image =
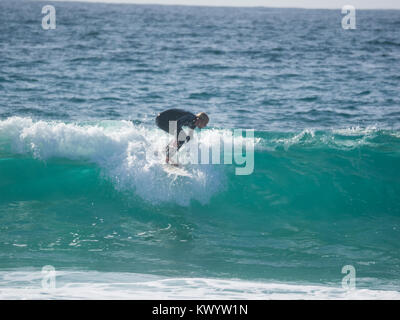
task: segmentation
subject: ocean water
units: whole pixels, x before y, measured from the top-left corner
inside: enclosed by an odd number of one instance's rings
[[[357,11],[357,30],[341,29],[341,10],[318,10],[251,8],[224,8],[86,3],[5,1],[0,1],[0,298],[59,298],[188,299],[192,298],[315,299],[400,299],[400,90],[400,11]],[[254,129],[254,169],[250,175],[236,175],[237,164],[190,164],[186,166],[193,178],[168,176],[162,169],[162,161],[151,155],[165,147],[168,136],[154,125],[157,112],[173,107],[183,108],[193,112],[205,111],[211,116],[208,128],[196,133],[192,142],[208,147],[229,139],[234,129]],[[41,9],[49,3],[56,8],[56,30],[43,30]],[[49,291],[41,287],[42,269],[47,264],[56,269],[56,289]],[[356,290],[342,289],[342,268],[350,264],[356,271]],[[234,147],[251,139],[243,135],[243,139],[233,140]]]

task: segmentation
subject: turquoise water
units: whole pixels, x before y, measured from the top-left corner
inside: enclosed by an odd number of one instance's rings
[[[0,297],[37,297],[34,292],[17,291],[22,288],[41,284],[36,274],[45,265],[51,265],[65,273],[59,283],[86,282],[87,298],[94,288],[111,297],[135,297],[157,292],[157,297],[203,297],[211,293],[217,297],[341,297],[342,266],[353,265],[357,273],[357,288],[364,289],[349,297],[399,297],[400,160],[399,63],[400,11],[357,11],[357,30],[342,30],[340,10],[319,10],[174,7],[72,3],[53,3],[57,11],[57,30],[41,30],[41,3],[1,1],[0,6],[0,280]],[[249,175],[235,175],[236,165],[187,165],[192,178],[168,176],[150,150],[162,151],[169,138],[154,126],[154,116],[160,111],[170,107],[207,111],[211,119],[209,128],[195,134],[193,141],[208,147],[225,140],[238,128],[254,129],[254,171]],[[136,283],[128,289],[120,287],[97,287],[104,282]],[[74,297],[73,291],[66,290],[57,297]],[[151,281],[144,290],[141,281]]]

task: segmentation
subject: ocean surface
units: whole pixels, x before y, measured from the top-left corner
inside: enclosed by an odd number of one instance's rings
[[[400,11],[380,10],[356,10],[357,26],[356,30],[343,30],[341,10],[323,10],[205,7],[13,1],[0,1],[0,299],[60,298],[185,299],[195,298],[314,299],[400,299]],[[229,139],[234,129],[254,129],[254,139],[245,136],[232,142],[234,146],[250,139],[254,144],[254,169],[250,175],[236,175],[237,164],[190,164],[185,167],[193,177],[177,177],[164,172],[161,161],[150,155],[163,151],[169,136],[154,125],[155,115],[168,108],[182,108],[193,112],[206,111],[210,117],[209,126],[201,132],[196,131],[192,142],[208,147]],[[42,7],[49,4],[56,8],[56,30],[42,29]],[[42,287],[42,266],[52,265],[56,271],[56,288],[50,291]],[[342,288],[342,267],[352,265],[356,272],[356,289]]]

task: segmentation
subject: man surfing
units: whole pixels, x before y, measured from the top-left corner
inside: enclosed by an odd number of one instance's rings
[[[209,122],[209,118],[207,114],[203,112],[196,114],[179,109],[169,109],[158,114],[156,118],[156,123],[159,128],[174,135],[174,140],[169,143],[166,148],[166,163],[169,163],[171,157],[181,148],[183,144],[191,139],[193,135],[193,131],[196,127],[200,129],[204,128]],[[189,129],[189,136],[182,129],[183,126],[187,126]],[[174,121],[176,121],[176,133],[174,127]],[[170,132],[170,121],[171,125],[172,132]]]

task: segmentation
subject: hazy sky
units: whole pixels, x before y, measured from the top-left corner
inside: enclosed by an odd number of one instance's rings
[[[333,8],[331,9],[341,8],[345,5],[352,5],[357,9],[372,9],[376,8],[385,9],[400,9],[400,0],[67,0],[71,1],[100,2],[121,3],[130,3],[153,4],[173,4],[196,5],[230,6],[256,6],[279,7],[289,7],[312,8]]]

